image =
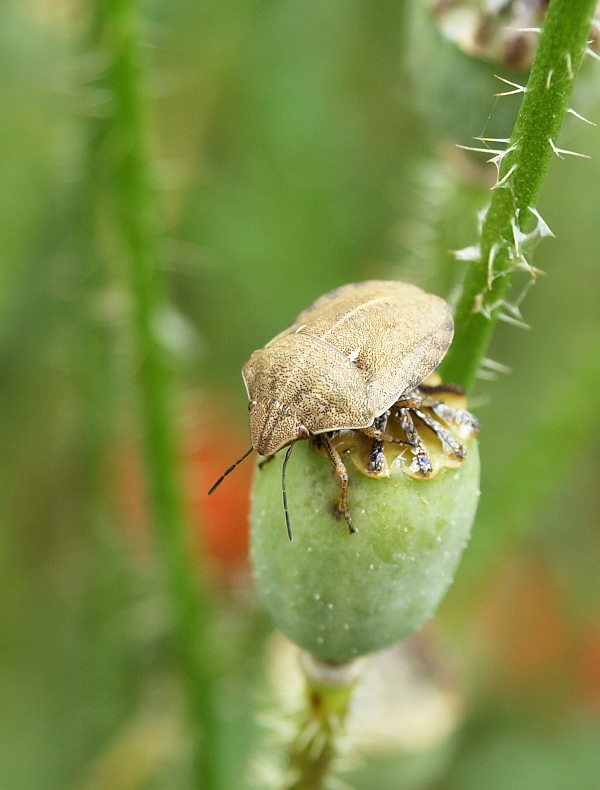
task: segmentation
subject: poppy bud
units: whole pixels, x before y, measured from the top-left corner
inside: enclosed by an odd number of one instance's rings
[[[469,536],[479,496],[479,460],[476,440],[467,441],[465,462],[442,465],[430,479],[419,479],[407,472],[406,464],[391,462],[389,476],[376,478],[362,474],[355,462],[346,464],[349,477],[348,506],[358,533],[350,534],[336,507],[340,483],[327,459],[314,452],[309,441],[298,441],[285,473],[289,512],[295,539],[288,541],[282,503],[282,452],[256,472],[252,500],[251,554],[257,585],[277,627],[294,642],[316,656],[330,662],[344,662],[384,648],[408,636],[432,616],[451,581]]]

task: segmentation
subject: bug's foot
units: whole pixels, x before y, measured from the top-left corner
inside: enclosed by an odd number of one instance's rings
[[[418,477],[427,478],[431,477],[433,472],[433,465],[430,457],[424,447],[418,447],[413,451],[414,455],[410,466],[410,470],[413,475]]]
[[[347,523],[349,530],[350,534],[358,533],[358,529],[354,526],[350,516],[348,512],[346,512],[342,514],[344,517]]]
[[[445,383],[441,383],[434,385],[428,385],[422,382],[419,386],[418,389],[421,393],[435,397],[439,395],[449,394],[453,394],[464,397],[466,393],[465,389],[459,385],[452,382],[447,382]]]
[[[337,502],[333,505],[333,511],[334,517],[338,520],[342,517],[344,518],[348,526],[349,532],[353,534],[358,532],[358,528],[355,527],[349,514],[347,510],[342,510]]]
[[[369,474],[376,475],[382,472],[386,463],[385,455],[382,441],[378,439],[373,439],[371,444],[367,466],[367,473]]]
[[[432,410],[436,417],[453,430],[458,437],[462,439],[469,439],[478,434],[480,430],[479,422],[471,413],[464,409],[451,407],[444,403],[440,402],[434,406]]]

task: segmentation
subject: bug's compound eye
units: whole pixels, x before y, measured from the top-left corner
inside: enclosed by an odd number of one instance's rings
[[[298,429],[298,439],[308,439],[310,435],[310,433],[306,426],[302,425],[300,425]]]
[[[257,401],[253,399],[254,400],[250,400],[248,404],[248,411],[251,412],[255,407],[257,403]]]

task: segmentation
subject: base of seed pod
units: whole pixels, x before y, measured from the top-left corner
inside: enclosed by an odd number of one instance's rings
[[[350,534],[336,507],[340,484],[328,461],[312,452],[308,442],[298,442],[287,468],[288,508],[294,532],[294,542],[288,542],[281,495],[282,453],[256,473],[253,491],[251,553],[256,581],[266,605],[278,628],[297,644],[314,655],[330,662],[345,662],[393,644],[419,628],[432,615],[448,587],[469,536],[479,494],[479,461],[476,441],[470,441],[466,460],[460,468],[444,468],[433,480],[416,481],[400,471],[384,479],[370,479],[349,465],[349,509],[358,534]]]
[[[336,755],[330,772],[342,785],[360,790],[379,788],[410,790],[432,786],[444,776],[455,747],[453,736],[463,717],[464,703],[457,676],[441,641],[431,628],[425,629],[391,648],[351,663],[360,667],[360,676],[356,678],[349,708],[342,727],[334,734]],[[283,775],[287,765],[294,732],[306,732],[307,695],[305,654],[280,634],[275,633],[267,640],[265,658],[267,686],[261,696],[269,700],[268,717],[262,722],[268,729],[265,740],[258,746],[259,759],[251,759],[253,787],[285,787]],[[311,684],[320,681],[318,668],[317,677],[311,679]],[[264,753],[269,753],[269,762],[265,764]],[[307,732],[315,732],[314,723]]]
[[[343,663],[333,663],[325,661],[306,651],[300,651],[300,664],[305,676],[312,684],[334,688],[348,688],[355,684],[360,677],[369,659],[364,657],[359,658]]]

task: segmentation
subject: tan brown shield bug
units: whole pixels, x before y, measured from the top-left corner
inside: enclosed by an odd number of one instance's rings
[[[285,470],[295,441],[317,435],[340,480],[339,512],[344,516],[351,532],[355,531],[347,506],[348,475],[340,454],[331,440],[332,431],[357,430],[376,440],[402,443],[418,450],[415,456],[427,478],[427,463],[409,412],[415,406],[416,390],[442,360],[452,340],[453,322],[447,302],[410,284],[393,281],[366,281],[340,287],[322,296],[298,316],[292,325],[251,356],[242,371],[249,399],[252,448],[220,477],[209,493],[254,449],[268,459],[289,444],[282,469],[282,486],[288,534],[292,539],[285,486]],[[403,404],[409,394],[410,398],[400,412],[405,428],[405,439],[393,437],[385,432],[386,414],[400,400]]]

